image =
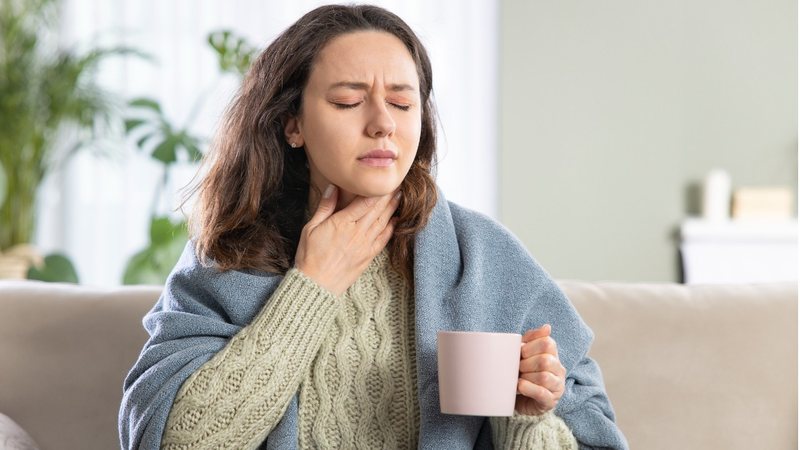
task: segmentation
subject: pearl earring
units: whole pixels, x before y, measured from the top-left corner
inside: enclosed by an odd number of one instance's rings
[[[298,145],[294,142],[291,142],[290,145],[292,148],[296,148],[297,146]]]

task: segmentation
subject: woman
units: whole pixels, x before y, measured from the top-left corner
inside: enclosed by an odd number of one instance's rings
[[[143,321],[151,337],[125,381],[120,426],[122,448],[495,448],[626,448],[603,387],[598,367],[586,354],[592,334],[560,291],[511,234],[490,219],[446,201],[432,178],[436,144],[430,63],[422,44],[403,21],[385,9],[363,6],[325,6],[309,12],[283,33],[254,62],[226,116],[207,162],[210,170],[202,182],[190,243],[170,276],[162,296]],[[439,413],[435,342],[437,330],[524,331],[515,416],[504,418],[450,416]]]

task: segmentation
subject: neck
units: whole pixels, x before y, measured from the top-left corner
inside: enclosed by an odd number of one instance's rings
[[[339,188],[337,204],[335,211],[339,211],[347,206],[355,199],[356,195],[350,192],[345,191]],[[321,196],[321,192],[324,192],[324,187],[318,191],[312,188],[309,191],[308,212],[312,215],[316,212]]]

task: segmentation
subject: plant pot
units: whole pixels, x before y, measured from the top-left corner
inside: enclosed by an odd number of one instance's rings
[[[41,266],[44,262],[44,258],[40,252],[33,246],[29,244],[18,244],[8,249],[4,252],[0,253],[0,279],[15,279],[19,280],[26,279],[28,271],[32,265],[36,265]]]

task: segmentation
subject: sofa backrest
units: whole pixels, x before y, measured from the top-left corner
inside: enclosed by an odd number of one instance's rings
[[[141,322],[143,316],[154,304],[161,291],[159,287],[126,287],[115,289],[98,289],[65,284],[1,281],[0,286],[0,412],[9,416],[28,432],[43,450],[54,449],[118,449],[117,415],[121,401],[123,381],[148,337]]]
[[[600,363],[609,396],[617,413],[617,422],[627,437],[631,448],[652,450],[667,449],[797,449],[797,287],[795,283],[690,286],[675,284],[594,283],[561,281],[560,285],[595,333],[595,342],[589,354]]]
[[[590,355],[599,361],[619,424],[633,449],[797,449],[797,285],[791,284],[700,286],[562,281],[558,283],[596,334]],[[131,287],[104,289],[58,284],[0,281],[0,413],[5,413],[27,430],[43,449],[118,449],[117,420],[123,381],[147,338],[140,319],[154,304],[161,290],[157,287]]]

